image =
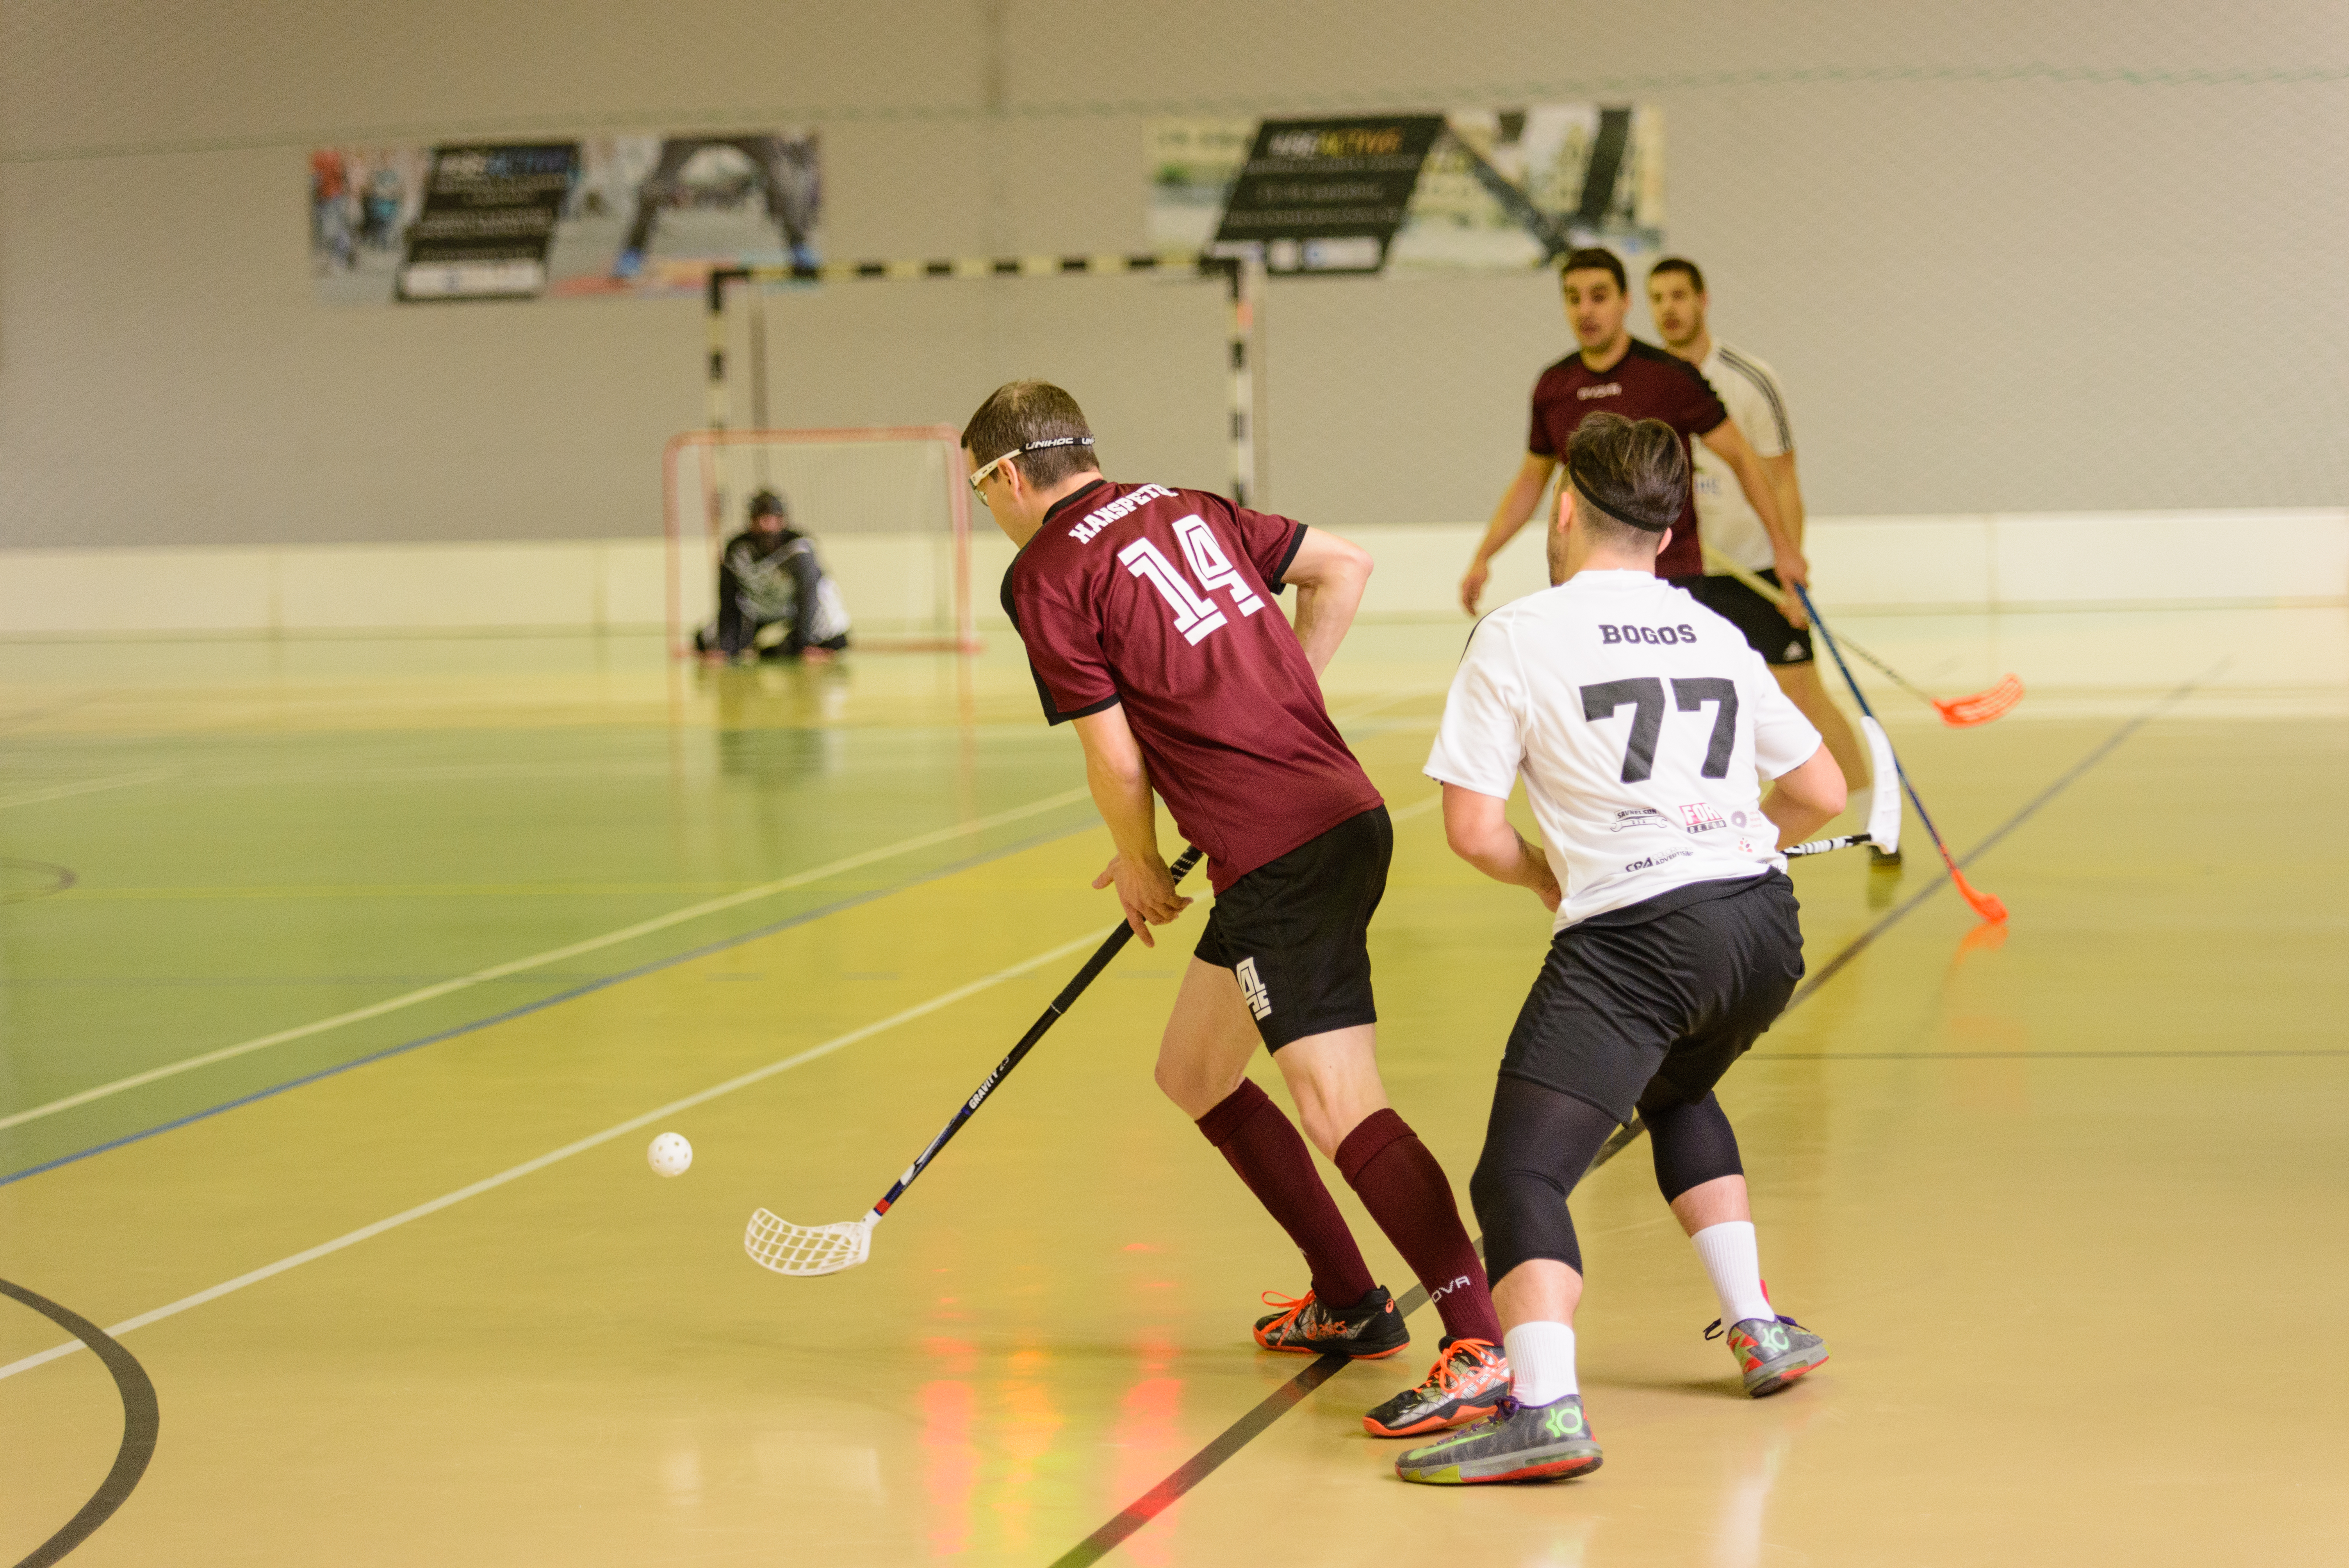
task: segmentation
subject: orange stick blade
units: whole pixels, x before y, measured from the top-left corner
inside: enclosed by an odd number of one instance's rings
[[[1995,923],[2003,923],[2009,919],[2009,913],[2002,901],[1971,886],[1953,864],[1950,869],[1953,882],[1960,893],[1982,920]]]
[[[1994,686],[1978,694],[1945,701],[1935,699],[1933,705],[1945,722],[1953,727],[1968,727],[1986,723],[2002,716],[2017,705],[2025,692],[2019,676],[2010,673]]]

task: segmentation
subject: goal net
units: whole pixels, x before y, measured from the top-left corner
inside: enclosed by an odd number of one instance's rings
[[[664,450],[664,510],[667,570],[667,631],[673,653],[690,654],[695,633],[717,615],[717,573],[725,542],[747,527],[750,499],[768,488],[784,497],[791,526],[810,537],[849,612],[853,646],[972,651],[978,646],[970,593],[969,500],[956,428],[928,426],[792,430],[693,431],[672,438]]]

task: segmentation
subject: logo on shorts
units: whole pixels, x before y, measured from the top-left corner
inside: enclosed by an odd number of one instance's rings
[[[1236,966],[1235,972],[1242,990],[1244,998],[1253,1016],[1260,1021],[1268,1017],[1272,1010],[1268,990],[1257,972],[1255,957],[1241,959]]]
[[[1803,662],[1808,659],[1809,655],[1799,641],[1789,643],[1782,655],[1782,661],[1789,663]]]
[[[1725,820],[1708,802],[1684,803],[1678,808],[1683,819],[1686,831],[1694,834],[1727,827]]]

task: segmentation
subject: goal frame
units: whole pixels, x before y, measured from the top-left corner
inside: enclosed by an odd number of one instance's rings
[[[963,478],[958,429],[949,425],[927,425],[778,429],[703,429],[680,432],[664,445],[662,465],[667,610],[672,656],[682,658],[692,655],[691,633],[684,615],[684,570],[688,539],[698,538],[712,557],[725,536],[726,520],[720,513],[723,494],[715,472],[716,455],[721,449],[746,446],[834,445],[934,442],[943,446],[943,471],[952,544],[953,577],[949,629],[944,637],[883,637],[863,642],[866,647],[903,651],[978,652],[983,645],[977,634],[971,590],[970,494]],[[698,463],[705,514],[698,521],[680,516],[679,482],[685,462]]]

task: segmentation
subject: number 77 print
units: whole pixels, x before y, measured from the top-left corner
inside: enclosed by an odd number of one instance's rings
[[[1234,606],[1243,616],[1252,616],[1264,608],[1264,603],[1232,564],[1204,518],[1192,513],[1174,524],[1181,550],[1206,592],[1195,590],[1182,572],[1147,538],[1136,540],[1120,551],[1118,558],[1134,576],[1151,582],[1174,613],[1176,630],[1193,645],[1227,623],[1227,618],[1209,595],[1219,589],[1229,593]]]

